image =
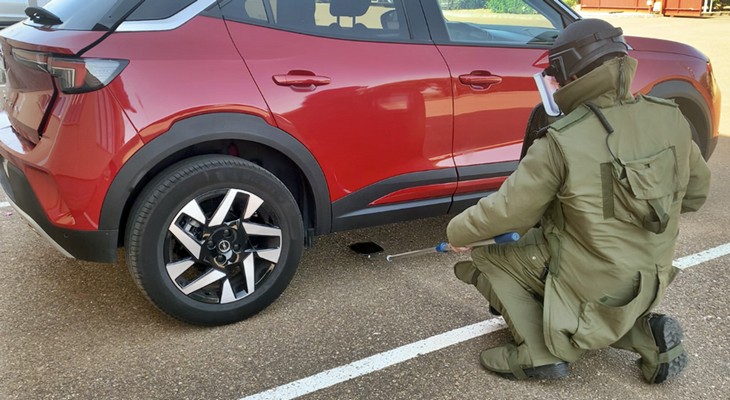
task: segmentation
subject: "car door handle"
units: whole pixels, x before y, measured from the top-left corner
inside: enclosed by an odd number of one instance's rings
[[[281,74],[283,75],[274,75],[273,79],[276,84],[282,86],[291,86],[306,87],[326,85],[331,83],[331,78],[323,76],[309,75]]]
[[[460,75],[459,78],[460,82],[464,84],[478,87],[485,88],[489,86],[494,84],[498,84],[502,82],[502,77],[497,76],[493,75],[485,75],[475,74],[474,72],[470,74]]]

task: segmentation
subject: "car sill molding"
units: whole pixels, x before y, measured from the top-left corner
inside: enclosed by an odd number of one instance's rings
[[[198,0],[176,14],[168,18],[159,20],[133,21],[124,21],[116,30],[116,32],[136,32],[159,31],[165,31],[177,29],[209,7],[216,3],[216,0]]]

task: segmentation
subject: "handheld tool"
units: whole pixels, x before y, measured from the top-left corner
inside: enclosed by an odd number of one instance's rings
[[[447,253],[450,251],[448,243],[443,242],[434,247],[386,256],[385,259],[390,262],[399,259],[417,256],[425,254],[436,253]],[[384,251],[382,247],[372,242],[366,242],[362,243],[357,243],[350,245],[350,248],[357,253],[365,256],[370,259],[380,258],[379,253]],[[472,248],[489,245],[489,244],[513,242],[519,240],[520,234],[512,232],[497,236],[491,239],[485,240],[470,244],[464,247]]]

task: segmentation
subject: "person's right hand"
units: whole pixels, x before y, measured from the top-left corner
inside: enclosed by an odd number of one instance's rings
[[[471,248],[469,247],[457,247],[453,246],[450,244],[448,244],[448,246],[450,250],[455,252],[458,253],[471,251]]]

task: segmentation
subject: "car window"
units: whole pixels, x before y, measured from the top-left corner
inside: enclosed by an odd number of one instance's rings
[[[268,15],[271,11],[267,11],[266,7],[268,4],[265,5],[263,0],[225,0],[218,2],[225,18],[236,21],[251,21],[268,23],[269,19]]]
[[[169,18],[192,4],[196,0],[147,0],[137,8],[126,20],[131,21],[158,20]]]
[[[405,19],[402,0],[236,0],[221,0],[219,4],[226,19],[244,22],[265,23],[278,28],[330,37],[350,39],[362,39],[375,41],[404,40],[411,39]]]
[[[87,0],[55,0],[47,4],[43,7],[60,18],[63,23],[58,25],[54,25],[52,29],[67,30],[106,30],[117,20],[111,21],[111,15],[120,10],[125,13],[129,11],[134,5],[131,0],[97,0],[90,2]],[[28,24],[41,26],[43,25],[27,22]]]
[[[551,45],[562,29],[561,17],[557,11],[547,6],[544,1],[524,0],[440,0],[439,2],[450,40],[456,43],[483,44],[500,46],[521,45]]]
[[[126,21],[141,21],[166,19],[178,13],[195,2],[195,0],[105,0],[55,0],[47,3],[42,1],[25,2],[29,4],[45,4],[44,8],[58,16],[64,22],[58,25],[54,25],[52,29],[67,30],[83,30],[106,31],[119,22],[132,10],[131,15],[127,17]],[[29,25],[43,26],[29,20]]]

